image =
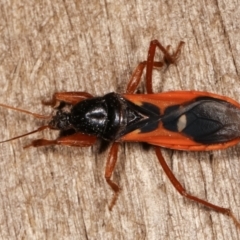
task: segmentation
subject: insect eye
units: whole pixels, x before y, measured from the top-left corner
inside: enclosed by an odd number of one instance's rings
[[[62,130],[71,128],[70,120],[70,116],[69,113],[61,112],[63,111],[58,111],[51,121],[50,121],[49,125],[51,128],[58,129]]]

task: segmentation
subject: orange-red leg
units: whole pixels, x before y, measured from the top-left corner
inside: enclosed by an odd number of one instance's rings
[[[201,204],[207,207],[212,209],[217,212],[224,214],[225,214],[231,217],[236,225],[240,228],[240,223],[233,214],[230,209],[221,207],[213,204],[204,200],[189,194],[186,190],[176,178],[171,170],[168,166],[165,160],[162,155],[161,151],[159,147],[155,147],[155,151],[159,161],[164,171],[168,177],[172,184],[175,188],[182,196]]]
[[[127,86],[126,92],[127,94],[131,94],[134,93],[139,84],[140,83],[143,71],[147,64],[147,61],[144,61],[140,63],[139,64],[134,71],[131,77]],[[153,62],[153,67],[159,68],[163,66],[165,64],[162,62]]]
[[[39,139],[32,141],[32,143],[24,147],[24,148],[33,147],[38,147],[52,145],[63,145],[70,146],[83,147],[87,147],[91,146],[96,143],[96,138],[95,136],[91,136],[79,133],[75,133],[73,134],[68,136],[60,137],[54,140],[40,139]]]
[[[146,85],[148,93],[152,93],[152,75],[151,77],[153,68],[158,68],[163,67],[164,63],[168,65],[175,63],[179,55],[183,42],[180,42],[176,52],[171,55],[168,51],[170,50],[170,45],[165,48],[156,40],[153,40],[150,44],[147,61],[142,62],[137,66],[132,75],[127,86],[126,93],[130,94],[134,93],[139,84],[140,83],[144,68],[147,66],[147,78]],[[112,174],[114,170],[117,160],[117,156],[119,143],[113,143],[108,158],[105,171],[105,178],[107,182],[110,186],[114,192],[113,198],[109,208],[111,211],[117,200],[120,189],[118,185],[111,180]],[[156,47],[159,47],[162,52],[164,53],[164,57],[163,61],[154,61]]]
[[[158,40],[155,40],[151,41],[148,52],[147,62],[146,73],[146,83],[147,93],[149,94],[153,93],[152,84],[152,73],[154,65],[154,60],[156,49],[157,48],[158,48],[163,52],[164,56],[163,60],[167,66],[171,64],[175,64],[178,59],[179,55],[180,55],[181,49],[184,44],[185,43],[181,41],[178,46],[176,51],[172,54],[169,53],[170,45],[168,45],[165,49],[162,45]]]
[[[45,105],[51,105],[49,106],[55,107],[57,104],[57,102],[62,101],[67,103],[70,104],[74,105],[81,101],[82,101],[86,99],[94,97],[90,94],[86,92],[58,92],[56,93],[55,93],[50,101],[43,101],[42,103]]]
[[[109,206],[109,210],[111,211],[117,200],[120,189],[120,187],[115,183],[111,180],[112,174],[114,171],[115,166],[117,161],[117,156],[119,144],[120,143],[114,142],[111,147],[108,157],[105,169],[105,178],[107,182],[114,192],[114,195],[111,202]]]

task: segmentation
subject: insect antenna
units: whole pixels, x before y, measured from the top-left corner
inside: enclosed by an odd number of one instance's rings
[[[27,114],[34,116],[36,118],[45,119],[49,119],[49,121],[52,117],[51,115],[49,116],[39,114],[35,113],[22,109],[14,107],[4,104],[0,103],[0,107],[2,107],[13,110]],[[45,126],[42,126],[37,129],[32,131],[15,137],[2,141],[0,141],[0,143],[3,143],[11,141],[16,139],[21,138],[28,135],[41,131],[45,130],[43,129],[51,128],[47,125],[43,125]]]
[[[21,112],[34,116],[35,118],[46,119],[50,119],[51,117],[52,116],[47,116],[35,113],[22,109],[14,107],[0,103],[0,106],[6,108]]]
[[[11,141],[17,139],[21,138],[25,136],[30,135],[37,132],[42,131],[45,129],[50,128],[48,125],[43,125],[45,126],[42,126],[37,129],[27,133],[14,137],[3,141],[0,141],[0,144],[3,143]]]

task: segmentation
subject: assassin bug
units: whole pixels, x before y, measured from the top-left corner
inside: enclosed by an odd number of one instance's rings
[[[163,169],[178,192],[185,197],[203,205],[217,212],[230,216],[238,227],[240,227],[240,223],[235,217],[230,209],[218,206],[189,194],[176,178],[166,163],[160,151],[160,147],[171,148],[169,149],[192,151],[204,151],[222,149],[235,145],[240,141],[240,127],[239,123],[240,115],[240,104],[230,98],[207,92],[193,91],[176,91],[154,94],[152,87],[152,74],[153,68],[159,68],[165,65],[175,64],[178,58],[184,42],[180,42],[175,52],[169,53],[170,46],[164,48],[159,41],[153,40],[150,44],[147,60],[139,64],[130,78],[125,94],[110,93],[100,97],[94,97],[90,94],[86,92],[69,92],[55,93],[51,101],[43,103],[57,108],[55,115],[51,116],[45,116],[9,106],[1,103],[0,106],[30,114],[37,118],[50,119],[49,123],[41,127],[34,131],[3,141],[1,143],[9,141],[37,132],[41,131],[47,128],[61,131],[59,136],[56,140],[38,139],[24,147],[37,147],[51,145],[62,145],[83,147],[92,146],[98,138],[112,143],[107,160],[105,171],[105,179],[114,192],[114,196],[109,207],[111,211],[117,199],[120,189],[118,185],[111,180],[112,174],[117,161],[117,156],[119,144],[124,141],[144,142],[155,146],[156,155]],[[140,82],[143,71],[146,66],[146,86],[147,94],[133,94]],[[155,54],[157,47],[161,50],[164,56],[162,61],[154,61]]]

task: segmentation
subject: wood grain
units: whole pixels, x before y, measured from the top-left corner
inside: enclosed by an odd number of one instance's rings
[[[154,72],[154,88],[156,92],[171,90],[203,90],[225,95],[240,101],[239,91],[240,51],[240,6],[239,1],[203,1],[199,0],[173,1],[144,1],[78,0],[60,1],[0,0],[0,102],[42,113],[48,114],[52,111],[39,103],[44,99],[50,99],[52,94],[57,91],[87,91],[97,96],[112,91],[123,93],[131,73],[138,63],[146,59],[149,42],[153,39],[159,39],[164,46],[171,44],[174,49],[181,39],[186,43],[178,64],[166,70]],[[37,138],[44,136],[50,138],[57,135],[48,131],[1,145],[0,152],[0,239],[139,239],[239,239],[240,232],[229,218],[208,210],[199,205],[184,199],[178,194],[164,174],[152,149],[147,152],[138,144],[123,144],[119,154],[119,160],[113,179],[123,188],[114,211],[109,212],[108,207],[112,194],[103,177],[107,153],[98,154],[98,146],[83,148],[53,147],[23,150],[22,146]],[[240,146],[223,151],[193,153],[163,150],[164,155],[177,177],[190,193],[225,207],[230,207],[240,220],[239,156]],[[40,120],[11,111],[0,109],[1,119],[0,139],[5,139],[34,129],[42,124]]]

